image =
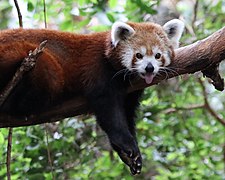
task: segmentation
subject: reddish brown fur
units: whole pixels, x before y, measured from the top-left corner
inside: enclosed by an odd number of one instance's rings
[[[90,35],[80,35],[50,30],[28,30],[18,29],[16,30],[6,30],[0,32],[0,78],[1,89],[5,86],[9,79],[13,76],[15,69],[21,61],[23,59],[28,55],[29,50],[35,49],[44,40],[48,40],[46,48],[43,53],[38,59],[37,63],[33,71],[30,72],[33,84],[36,86],[43,87],[49,92],[56,94],[60,93],[62,90],[70,92],[75,92],[82,91],[83,88],[93,83],[95,78],[98,78],[99,72],[101,68],[98,62],[103,59],[106,39],[107,33],[103,32]],[[94,78],[93,74],[97,75]]]

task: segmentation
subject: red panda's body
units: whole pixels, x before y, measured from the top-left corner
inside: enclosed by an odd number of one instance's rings
[[[45,91],[50,93],[53,97],[59,95],[63,95],[60,93],[79,93],[84,92],[83,88],[95,82],[95,81],[101,73],[100,73],[104,59],[104,52],[106,41],[106,37],[110,33],[100,33],[89,35],[80,35],[49,30],[9,30],[0,32],[0,85],[1,89],[5,86],[9,79],[11,79],[23,59],[28,56],[29,50],[32,50],[39,46],[40,42],[47,40],[47,46],[43,54],[39,57],[35,69],[28,74],[32,79],[31,83],[39,87],[45,88]]]
[[[141,156],[136,142],[134,116],[142,90],[127,95],[126,90],[129,84],[129,79],[138,76],[145,79],[146,83],[151,83],[155,75],[159,72],[161,68],[169,64],[174,55],[173,47],[176,46],[183,30],[183,24],[177,20],[173,20],[176,22],[171,22],[163,27],[150,23],[115,23],[111,31],[86,35],[81,35],[49,30],[25,30],[21,29],[0,31],[0,90],[2,90],[13,76],[16,70],[20,65],[22,60],[27,56],[29,51],[35,49],[42,41],[47,40],[47,45],[44,51],[38,59],[35,68],[27,73],[0,109],[0,113],[6,113],[11,115],[24,116],[46,111],[50,107],[58,104],[68,99],[77,95],[82,95],[88,100],[90,108],[92,109],[96,116],[98,123],[108,136],[112,146],[116,150],[120,157],[130,168],[132,174],[140,173],[142,164]]]
[[[98,33],[89,35],[81,35],[50,30],[27,30],[19,29],[17,30],[9,30],[0,32],[0,88],[2,89],[14,75],[15,71],[20,65],[21,61],[28,56],[29,50],[32,50],[39,46],[40,42],[47,40],[48,42],[43,54],[39,57],[35,67],[22,81],[29,81],[27,82],[21,82],[19,88],[24,83],[28,83],[26,86],[30,87],[23,90],[23,96],[18,96],[19,91],[15,91],[16,102],[6,108],[2,108],[11,113],[19,114],[23,115],[35,113],[39,111],[47,110],[49,105],[52,103],[59,103],[60,101],[75,95],[84,93],[87,88],[91,88],[97,80],[101,78],[103,72],[101,72],[105,63],[107,63],[104,56],[104,48],[105,50],[107,36],[110,36],[109,32]],[[20,101],[18,97],[23,98]],[[18,106],[15,104],[22,104]],[[23,102],[25,99],[26,103]]]

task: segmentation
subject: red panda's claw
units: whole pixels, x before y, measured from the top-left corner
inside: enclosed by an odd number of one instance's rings
[[[132,165],[131,163],[130,168],[130,172],[131,170],[132,175],[140,174],[141,172],[142,164],[142,160],[141,155],[139,155],[137,156],[133,159]]]
[[[124,151],[120,151],[120,153],[118,153],[118,154],[123,162],[127,165],[129,166],[131,174],[134,175],[139,174],[141,173],[142,163],[142,158],[140,152],[137,152],[139,153],[135,156],[134,157],[134,153],[130,153],[129,151],[125,152]]]

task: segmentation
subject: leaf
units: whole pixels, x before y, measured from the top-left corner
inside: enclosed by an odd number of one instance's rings
[[[34,6],[32,2],[30,0],[27,5],[27,10],[31,12],[34,10]]]
[[[115,22],[115,18],[114,18],[113,14],[109,13],[105,14],[107,15],[107,17],[110,21],[110,22],[114,23]]]

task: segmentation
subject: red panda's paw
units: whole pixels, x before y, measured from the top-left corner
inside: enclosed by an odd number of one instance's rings
[[[138,145],[134,137],[128,132],[119,131],[119,133],[116,131],[115,131],[109,135],[109,139],[111,144],[113,148],[118,154],[121,160],[127,165],[128,165],[133,176],[134,175],[139,174],[141,173],[142,163],[142,159]]]
[[[141,173],[142,165],[142,158],[140,152],[138,148],[133,148],[137,150],[135,150],[131,151],[133,150],[126,151],[126,152],[122,150],[118,152],[118,154],[123,162],[129,166],[131,174],[134,175],[139,174]]]
[[[133,175],[138,174],[142,173],[141,172],[142,164],[142,158],[140,153],[138,156],[134,158],[133,163],[130,167],[130,170]]]
[[[141,173],[142,163],[142,158],[140,153],[139,155],[133,158],[132,157],[132,162],[130,166],[129,165],[130,168],[130,172],[131,170],[132,175],[140,174]]]
[[[121,160],[130,167],[130,171],[132,175],[140,174],[141,173],[142,163],[142,158],[140,153],[139,151],[137,155],[136,153],[136,156],[130,152],[127,152],[127,153],[123,151],[119,152],[118,151],[118,155],[119,155]]]

